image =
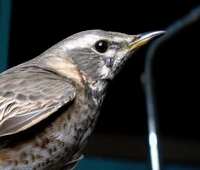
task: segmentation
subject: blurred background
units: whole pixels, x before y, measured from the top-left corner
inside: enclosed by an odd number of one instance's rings
[[[85,30],[92,29],[99,29],[122,32],[130,34],[135,34],[149,31],[164,30],[181,18],[198,5],[198,2],[182,0],[164,1],[147,1],[143,0],[121,1],[44,1],[28,0],[30,1],[0,0],[0,67],[1,71],[35,57],[59,41],[74,33]],[[156,62],[156,75],[158,102],[158,117],[159,129],[162,145],[162,155],[165,167],[164,169],[176,170],[181,169],[200,169],[200,129],[199,116],[200,112],[199,105],[199,64],[198,60],[199,54],[199,23],[190,28],[187,28],[183,33],[167,42],[163,48],[159,50],[159,58]],[[144,68],[145,57],[150,45],[146,45],[133,56],[126,65],[124,69],[115,79],[108,90],[108,94],[106,98],[95,130],[85,151],[85,158],[79,165],[77,169],[84,170],[112,170],[127,170],[131,169],[144,170],[148,170],[147,123],[145,100],[141,78]]]

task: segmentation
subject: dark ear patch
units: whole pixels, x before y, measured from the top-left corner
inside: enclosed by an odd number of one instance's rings
[[[78,50],[78,49],[71,52],[70,56],[73,60],[78,66],[80,70],[84,72],[90,77],[95,80],[99,78],[98,71],[99,68],[103,67],[104,63],[102,56],[99,55],[92,50],[90,49],[84,49]]]

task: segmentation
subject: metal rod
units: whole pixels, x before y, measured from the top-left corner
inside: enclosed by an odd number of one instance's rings
[[[154,55],[153,53],[149,53],[149,54],[147,57],[145,65],[144,80],[144,89],[146,97],[147,116],[148,132],[148,143],[149,147],[150,161],[151,169],[154,170],[161,170],[161,160],[160,156],[159,143],[157,119],[156,117],[157,115],[157,107],[155,91],[155,84],[153,75],[154,61]]]
[[[143,80],[145,93],[146,95],[147,118],[148,130],[148,140],[150,157],[151,167],[152,170],[159,170],[161,169],[159,145],[158,131],[157,124],[157,117],[156,119],[157,113],[157,107],[155,90],[154,73],[153,75],[154,69],[153,71],[155,62],[154,60],[155,56],[154,51],[155,48],[151,48],[149,51],[149,52],[145,61],[145,70]],[[157,35],[161,35],[165,33],[165,31],[159,31],[158,30]]]

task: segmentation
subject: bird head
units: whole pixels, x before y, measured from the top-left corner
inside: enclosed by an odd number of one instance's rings
[[[141,34],[135,35],[129,35],[121,33],[115,32],[111,32],[100,30],[91,30],[87,31],[84,31],[73,35],[65,40],[64,48],[68,57],[69,55],[72,59],[84,73],[94,81],[101,81],[113,79],[113,78],[122,67],[123,63],[139,48],[148,42],[153,38],[164,33],[164,31],[158,31]]]
[[[51,69],[69,78],[71,78],[80,82],[80,74],[85,79],[93,90],[97,93],[102,93],[107,85],[108,80],[112,80],[122,67],[122,66],[133,53],[142,46],[151,40],[151,39],[164,33],[164,31],[158,31],[135,35],[129,35],[121,33],[115,32],[111,32],[100,30],[90,30],[88,31],[84,31],[73,35],[65,39],[48,50],[47,50],[45,54],[41,56],[43,62],[46,54],[48,60],[44,63]]]

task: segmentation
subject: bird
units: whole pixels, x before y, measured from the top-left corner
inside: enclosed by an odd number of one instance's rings
[[[28,61],[8,69],[0,74],[0,170],[69,170],[74,169],[79,161],[83,158],[82,154],[83,150],[87,143],[89,137],[93,131],[99,115],[103,100],[105,97],[107,87],[133,53],[152,39],[164,33],[164,31],[155,31],[134,35],[130,35],[123,33],[100,30],[87,30],[71,35],[48,49],[38,56]]]

